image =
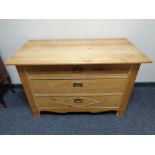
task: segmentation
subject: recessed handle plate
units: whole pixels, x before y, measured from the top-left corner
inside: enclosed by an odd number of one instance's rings
[[[73,83],[73,87],[83,87],[83,83]]]
[[[84,101],[80,98],[76,98],[75,100],[74,98],[74,103],[82,103]]]
[[[72,67],[72,72],[77,73],[79,73],[83,71],[83,68],[80,66],[76,66]]]

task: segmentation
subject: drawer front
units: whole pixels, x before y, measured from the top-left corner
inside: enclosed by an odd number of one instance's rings
[[[117,79],[119,78],[113,79],[106,78],[104,79],[100,79],[78,80],[44,80],[46,79],[40,80],[30,80],[32,89],[35,94],[59,94],[64,93],[62,94],[69,93],[74,93],[78,94],[83,93],[105,93],[120,92],[124,92],[125,89],[127,84],[127,79],[123,78],[121,79]]]
[[[130,68],[130,65],[126,64],[122,65],[82,65],[84,66],[76,65],[68,65],[60,66],[62,65],[56,66],[27,66],[25,67],[28,74],[31,78],[43,77],[60,78],[80,78],[87,77],[85,78],[94,77],[111,76],[115,75],[116,76],[127,76]]]
[[[122,98],[123,97],[118,95],[114,96],[108,95],[103,96],[105,95],[101,96],[36,96],[35,98],[39,109],[40,108],[70,108],[90,108],[101,108],[105,107],[110,108],[118,108],[121,102]]]

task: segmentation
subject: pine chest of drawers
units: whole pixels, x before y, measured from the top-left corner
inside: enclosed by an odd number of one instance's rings
[[[152,61],[141,52],[132,44],[126,39],[104,39],[100,40],[52,40],[30,40],[5,63],[13,66],[15,64],[21,80],[32,111],[36,117],[40,117],[40,112],[45,111],[62,113],[71,112],[93,112],[116,111],[118,116],[123,115],[128,103],[131,92],[141,63],[148,63]]]

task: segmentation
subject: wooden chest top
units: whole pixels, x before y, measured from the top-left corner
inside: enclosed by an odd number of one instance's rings
[[[152,61],[138,49],[130,42],[126,39],[102,39],[98,40],[30,40],[10,58],[6,63],[7,64],[18,65],[55,65],[60,64],[58,65],[73,64],[129,64],[148,63]]]

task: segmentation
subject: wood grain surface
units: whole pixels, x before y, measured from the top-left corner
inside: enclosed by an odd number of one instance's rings
[[[98,40],[54,40],[31,40],[29,41],[20,49],[7,61],[6,60],[6,64],[21,65],[49,65],[80,64],[116,64],[147,63],[151,62],[151,60],[138,49],[131,43],[126,39],[102,39]]]

